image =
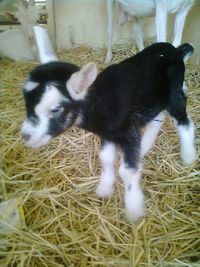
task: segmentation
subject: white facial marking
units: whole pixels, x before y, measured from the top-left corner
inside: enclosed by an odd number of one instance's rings
[[[100,155],[99,155],[102,165],[103,170],[101,174],[100,182],[97,188],[96,192],[98,196],[103,197],[107,197],[111,195],[113,193],[115,180],[116,180],[115,175],[114,165],[115,165],[116,148],[114,144],[110,142],[111,143],[107,142],[108,143],[104,144],[100,152]]]
[[[64,97],[54,85],[50,84],[51,85],[47,85],[46,90],[39,103],[35,108],[35,112],[38,117],[40,117],[47,116],[48,118],[51,109],[59,105],[61,101],[62,101]]]
[[[38,147],[44,145],[48,143],[52,137],[48,133],[49,125],[49,121],[51,117],[51,111],[52,107],[58,106],[63,99],[64,97],[54,85],[48,85],[38,105],[36,105],[35,109],[35,113],[38,117],[38,123],[33,125],[32,121],[27,118],[24,123],[22,129],[22,134],[29,135],[30,135],[30,139],[26,141],[26,145],[33,147]]]
[[[24,85],[24,90],[27,92],[29,92],[33,90],[39,86],[39,83],[37,82],[32,81],[28,80],[27,80]]]

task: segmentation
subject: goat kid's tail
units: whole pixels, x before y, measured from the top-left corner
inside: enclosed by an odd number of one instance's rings
[[[190,44],[189,43],[185,43],[177,47],[177,49],[181,57],[183,58],[184,62],[186,62],[188,58],[192,55],[194,51],[194,47]]]

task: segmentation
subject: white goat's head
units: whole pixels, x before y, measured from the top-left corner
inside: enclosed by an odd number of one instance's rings
[[[16,18],[20,23],[21,25],[25,26],[27,23],[29,26],[33,26],[36,25],[38,20],[39,20],[39,10],[36,6],[29,3],[26,8],[22,3],[23,2],[19,2],[15,5],[16,7],[16,12],[14,14]]]

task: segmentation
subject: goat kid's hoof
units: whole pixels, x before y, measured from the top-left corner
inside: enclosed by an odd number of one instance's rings
[[[130,221],[136,221],[142,217],[146,216],[145,215],[145,209],[143,208],[144,209],[135,210],[131,210],[126,208],[125,211],[126,218]]]
[[[97,186],[96,193],[99,197],[105,198],[103,197],[108,197],[113,194],[114,190],[114,187],[113,186],[109,186],[106,184],[101,184],[101,183]]]
[[[192,164],[196,161],[197,157],[195,149],[191,150],[193,151],[188,151],[188,152],[181,155],[182,163],[184,166],[187,166]]]

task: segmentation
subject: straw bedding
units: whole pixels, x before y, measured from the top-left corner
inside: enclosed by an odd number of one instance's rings
[[[48,145],[39,149],[26,148],[22,143],[20,135],[20,129],[25,113],[21,89],[25,76],[37,63],[16,63],[4,59],[0,61],[0,93],[1,161],[0,172],[1,178],[0,195],[1,201],[15,198],[19,198],[23,207],[26,225],[20,229],[13,228],[13,233],[0,235],[0,267],[64,267],[117,266],[121,267],[152,266],[200,266],[200,161],[189,167],[184,167],[180,164],[178,139],[171,121],[167,120],[159,135],[154,148],[145,158],[142,184],[146,199],[147,213],[146,217],[135,223],[128,222],[124,216],[123,209],[123,183],[118,179],[115,192],[109,199],[100,199],[95,195],[95,190],[100,174],[100,166],[98,158],[99,139],[92,134],[78,129],[69,130],[54,140]],[[200,143],[200,72],[187,65],[186,75],[187,79],[189,100],[188,110],[196,125],[196,136],[197,148]],[[58,54],[61,59],[80,65],[90,61],[96,62],[101,70],[104,66],[105,50],[93,50],[83,47],[71,49],[67,52]],[[134,53],[135,47],[114,47],[114,63]]]

